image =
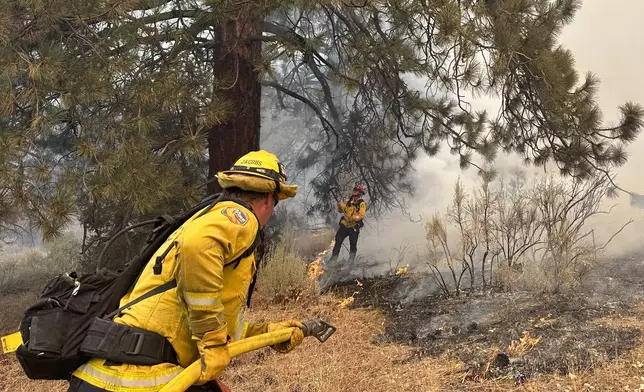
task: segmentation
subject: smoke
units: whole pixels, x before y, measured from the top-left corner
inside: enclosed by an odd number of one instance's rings
[[[605,119],[615,119],[617,107],[628,100],[644,104],[644,92],[639,84],[633,81],[633,76],[640,74],[640,68],[644,58],[644,43],[633,39],[641,28],[641,20],[638,16],[644,14],[644,3],[625,0],[615,0],[608,7],[600,2],[584,2],[574,21],[564,32],[562,38],[563,44],[572,50],[576,60],[577,68],[580,72],[592,71],[601,79],[598,102],[604,113]],[[644,194],[641,171],[644,166],[644,136],[640,136],[628,149],[628,162],[617,171],[617,183],[621,187],[635,194],[631,196],[622,192],[617,200],[611,200],[604,202],[607,207],[617,204],[610,214],[596,217],[593,221],[593,225],[597,232],[607,235],[621,226],[622,222],[632,218],[635,222],[630,225],[615,239],[607,250],[609,254],[616,256],[633,252],[644,247],[644,218],[643,210],[637,205],[643,198],[637,195]],[[605,27],[598,30],[598,26]]]
[[[644,3],[625,0],[614,0],[608,8],[604,2],[585,2],[572,23],[564,31],[560,38],[561,44],[572,51],[576,61],[576,67],[580,75],[592,71],[601,81],[597,99],[606,122],[617,122],[618,106],[628,101],[644,103],[644,92],[633,79],[633,75],[639,75],[639,67],[644,60],[644,42],[634,39],[639,33],[640,15],[644,14]],[[424,223],[436,213],[443,213],[451,200],[455,183],[459,178],[466,189],[475,189],[481,184],[476,168],[460,170],[458,159],[445,148],[434,157],[422,156],[414,163],[415,171],[410,173],[419,191],[413,198],[405,197],[411,219],[398,210],[376,219],[368,214],[358,244],[358,262],[363,265],[350,272],[357,276],[386,273],[404,258],[403,264],[409,263],[412,271],[422,269],[426,247]],[[641,250],[644,246],[644,210],[638,207],[644,202],[644,187],[638,169],[644,168],[644,137],[640,137],[627,148],[628,162],[616,171],[618,185],[633,194],[619,192],[618,198],[605,200],[602,207],[611,214],[600,214],[588,220],[589,228],[595,229],[597,241],[606,241],[630,219],[635,220],[613,240],[606,250],[607,256],[614,257]],[[499,154],[494,167],[502,175],[508,175],[519,166],[531,177],[543,172],[538,168],[523,166],[520,156]],[[265,136],[288,129],[307,129],[304,119],[293,118],[285,119],[265,118],[262,131]],[[278,150],[281,155],[293,150],[292,140],[283,140],[273,137],[263,137],[262,147]],[[491,114],[497,114],[499,102],[491,99],[471,99],[472,109],[486,109]],[[300,173],[294,180],[302,186],[299,203],[305,204],[308,194],[306,184],[316,173]],[[409,83],[416,83],[419,89],[425,85],[424,80],[412,79]],[[348,251],[344,247],[340,257],[347,257]]]
[[[644,89],[632,77],[640,74],[640,67],[644,60],[644,41],[635,39],[638,35],[641,27],[641,16],[644,12],[644,2],[635,2],[627,0],[615,0],[608,6],[601,1],[584,2],[571,25],[566,28],[560,38],[561,44],[572,51],[576,61],[576,67],[581,76],[590,70],[600,78],[598,101],[606,122],[616,122],[618,106],[628,101],[632,101],[644,104]],[[420,192],[408,202],[411,218],[421,221],[413,222],[399,212],[388,214],[379,221],[369,220],[360,237],[358,253],[364,258],[385,268],[401,247],[418,253],[421,259],[425,238],[424,222],[437,212],[443,213],[450,202],[454,185],[459,177],[466,189],[473,189],[479,184],[476,168],[460,170],[457,158],[444,151],[433,157],[423,156],[417,160],[413,177]],[[614,257],[640,250],[644,247],[644,210],[637,204],[644,201],[644,188],[641,171],[644,166],[644,137],[640,137],[627,148],[628,162],[616,171],[617,175],[616,182],[622,188],[633,193],[633,197],[621,191],[616,199],[604,200],[603,208],[612,212],[595,216],[588,221],[589,228],[595,229],[597,240],[606,240],[631,219],[635,220],[612,240],[606,250],[607,256]],[[494,165],[500,174],[508,174],[514,167],[523,166],[519,157],[499,155]],[[474,109],[486,109],[491,113],[496,113],[499,103],[492,100],[471,100]],[[528,173],[536,173],[537,169],[525,168]],[[423,80],[418,80],[419,86],[424,85]]]

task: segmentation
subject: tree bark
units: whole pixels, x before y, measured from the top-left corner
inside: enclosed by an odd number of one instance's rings
[[[251,20],[241,12],[239,17],[233,21],[229,21],[219,26],[220,43],[215,50],[214,70],[217,82],[221,81],[218,91],[228,102],[230,108],[225,122],[210,127],[208,135],[209,171],[208,177],[212,180],[218,171],[229,169],[238,158],[250,151],[259,149],[260,135],[261,87],[258,73],[254,68],[261,56],[261,42],[248,40],[248,36],[261,35],[263,19],[255,17]],[[209,181],[208,192],[213,193],[222,190],[216,181]]]

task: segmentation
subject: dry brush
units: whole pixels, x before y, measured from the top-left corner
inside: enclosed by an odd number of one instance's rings
[[[508,178],[501,178],[497,181],[490,173],[482,174],[480,186],[468,193],[459,179],[455,185],[452,201],[443,215],[438,213],[425,225],[428,250],[428,264],[433,278],[445,295],[459,295],[463,289],[487,288],[515,289],[517,285],[543,292],[560,292],[578,287],[590,270],[601,261],[601,253],[607,246],[632,220],[626,223],[608,239],[596,239],[595,231],[589,224],[589,219],[600,214],[608,214],[611,210],[602,210],[602,202],[613,195],[610,180],[604,177],[585,181],[576,181],[540,175],[529,182],[523,172],[516,171]]]

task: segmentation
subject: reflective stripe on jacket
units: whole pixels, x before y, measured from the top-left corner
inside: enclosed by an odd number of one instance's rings
[[[118,392],[144,392],[157,390],[181,371],[199,358],[197,343],[207,332],[218,329],[225,323],[231,340],[241,338],[244,326],[241,319],[251,281],[256,269],[254,254],[242,259],[236,269],[231,263],[252,245],[258,230],[259,223],[251,211],[236,203],[227,201],[219,203],[201,217],[199,212],[173,233],[151,258],[134,287],[121,301],[121,305],[172,279],[177,279],[177,287],[154,297],[147,299],[124,311],[113,321],[155,332],[164,336],[174,348],[180,366],[167,363],[151,366],[124,364],[106,367],[103,359],[94,358],[75,371],[74,376],[106,390]],[[154,275],[152,268],[157,257],[168,250],[160,275]]]

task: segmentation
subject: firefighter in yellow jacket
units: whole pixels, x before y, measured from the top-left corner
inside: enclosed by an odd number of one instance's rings
[[[121,301],[121,306],[151,290],[175,279],[176,287],[142,301],[123,311],[113,321],[144,333],[152,332],[165,338],[168,347],[158,349],[158,360],[150,359],[149,365],[145,365],[95,358],[78,368],[72,376],[69,391],[99,391],[150,392],[158,390],[194,361],[201,360],[201,375],[195,390],[220,391],[217,379],[230,362],[228,342],[288,327],[296,327],[290,341],[273,347],[278,352],[288,352],[303,341],[302,324],[294,320],[277,323],[250,324],[242,322],[241,317],[257,267],[253,253],[245,254],[254,242],[259,229],[267,223],[278,201],[295,196],[297,185],[287,185],[283,166],[272,153],[263,150],[251,152],[239,159],[231,169],[217,174],[218,182],[224,190],[222,195],[236,201],[220,201],[212,207],[198,212],[172,234],[151,258],[133,288]],[[136,343],[126,347],[126,355],[136,355]],[[153,268],[158,257],[162,260],[160,273],[156,275]],[[170,357],[167,351],[174,351]]]
[[[360,230],[363,225],[363,220],[366,214],[366,204],[362,198],[365,193],[365,187],[359,184],[354,187],[353,192],[350,198],[343,202],[338,202],[338,212],[343,213],[335,238],[335,243],[330,261],[334,261],[338,258],[341,248],[343,242],[348,235],[350,244],[349,255],[349,262],[354,261],[357,251],[357,243]]]

